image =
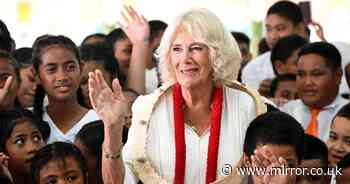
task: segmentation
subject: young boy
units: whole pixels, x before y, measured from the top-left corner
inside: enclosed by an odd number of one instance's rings
[[[298,54],[297,71],[297,77],[296,84],[298,92],[299,100],[294,100],[281,107],[281,110],[288,113],[298,120],[302,125],[307,133],[319,138],[324,141],[328,138],[331,120],[335,114],[347,101],[343,99],[339,96],[339,87],[342,75],[341,64],[341,56],[336,47],[329,43],[325,42],[317,42],[306,45],[302,48]]]

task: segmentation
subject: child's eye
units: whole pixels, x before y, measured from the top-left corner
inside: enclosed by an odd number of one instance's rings
[[[75,71],[76,67],[76,64],[70,64],[68,65],[67,66],[67,70],[70,71]]]
[[[33,141],[37,143],[41,142],[42,141],[42,137],[39,135],[34,135],[33,137]]]
[[[15,139],[14,143],[18,145],[23,145],[25,141],[24,138],[18,138],[16,139]]]
[[[57,180],[55,179],[51,179],[47,181],[46,180],[45,184],[53,184],[57,183]]]
[[[78,176],[74,175],[69,175],[71,176],[67,176],[67,181],[72,182],[78,178]]]

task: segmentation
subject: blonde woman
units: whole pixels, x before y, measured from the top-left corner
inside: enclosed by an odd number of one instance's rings
[[[266,111],[266,107],[259,97],[256,92],[247,89],[236,82],[241,58],[237,44],[220,20],[212,13],[205,9],[194,9],[181,14],[166,30],[160,46],[161,55],[160,67],[163,86],[150,95],[140,96],[133,105],[133,117],[128,139],[121,156],[121,143],[122,117],[127,108],[127,103],[118,82],[113,82],[113,90],[107,87],[100,72],[90,73],[89,79],[90,97],[94,108],[105,123],[105,135],[103,165],[103,175],[105,183],[136,183],[140,180],[144,183],[174,183],[178,184],[187,183],[210,183],[227,174],[222,172],[222,167],[235,164],[240,158],[243,152],[243,144],[245,133],[250,121],[260,114]],[[145,19],[141,17],[131,8],[127,8],[130,17],[122,27],[134,44],[134,48],[141,47],[148,43],[149,28]]]

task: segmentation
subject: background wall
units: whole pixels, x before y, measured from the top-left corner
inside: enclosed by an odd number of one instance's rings
[[[0,17],[8,26],[13,37],[17,43],[17,47],[30,46],[36,37],[46,33],[55,34],[62,34],[72,38],[78,45],[87,34],[98,32],[107,33],[111,28],[115,26],[115,22],[121,18],[120,12],[123,4],[128,4],[132,5],[144,15],[148,20],[159,19],[168,22],[181,12],[192,7],[204,7],[210,9],[220,17],[229,30],[243,31],[254,39],[258,39],[263,33],[262,26],[267,8],[277,0],[0,0]],[[350,0],[311,0],[312,14],[314,20],[322,24],[326,38],[330,41],[341,41],[350,42]],[[312,39],[317,40],[313,32]],[[293,2],[300,2],[296,0]]]

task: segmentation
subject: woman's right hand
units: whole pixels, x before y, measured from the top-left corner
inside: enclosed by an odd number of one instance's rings
[[[88,83],[89,87],[89,95],[91,103],[93,108],[106,126],[113,125],[118,125],[123,126],[125,116],[129,109],[131,105],[124,95],[121,87],[119,83],[118,79],[114,79],[112,83],[112,89],[109,87],[104,79],[101,70],[97,70],[94,72],[89,72],[89,79]]]

